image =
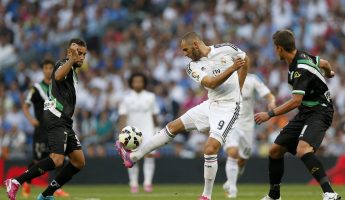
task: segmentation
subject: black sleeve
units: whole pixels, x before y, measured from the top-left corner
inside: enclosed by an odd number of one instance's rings
[[[36,101],[37,101],[39,93],[35,87],[33,86],[32,86],[29,91],[25,100],[26,103],[28,104],[32,104]]]
[[[292,94],[300,94],[304,95],[313,77],[313,74],[308,71],[307,70],[298,68],[295,72],[294,70],[293,79],[294,79],[293,86]]]

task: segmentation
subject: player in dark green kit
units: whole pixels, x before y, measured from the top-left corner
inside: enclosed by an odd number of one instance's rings
[[[326,81],[324,77],[331,78],[334,74],[328,61],[320,59],[318,56],[314,56],[302,51],[297,50],[295,46],[295,39],[293,33],[288,30],[279,30],[273,36],[273,40],[275,45],[275,49],[281,60],[285,60],[289,65],[288,83],[292,86],[292,98],[288,101],[268,112],[263,112],[255,114],[255,121],[259,124],[266,121],[275,116],[284,114],[298,107],[299,112],[283,129],[277,137],[274,143],[270,148],[269,153],[269,169],[270,189],[269,194],[261,200],[280,200],[280,185],[284,170],[284,154],[288,152],[299,157],[311,174],[319,183],[323,191],[323,200],[338,200],[342,198],[331,188],[329,180],[321,163],[314,154],[319,147],[324,137],[326,131],[332,123],[333,115],[333,107],[332,102]]]
[[[30,180],[56,168],[62,166],[66,155],[70,158],[68,163],[55,178],[46,189],[43,193],[39,194],[36,200],[54,200],[54,192],[66,183],[85,166],[85,160],[78,137],[72,128],[73,123],[72,116],[74,112],[76,100],[76,93],[78,81],[76,70],[81,67],[84,61],[87,49],[86,44],[83,40],[79,39],[70,40],[67,52],[67,58],[57,62],[54,68],[52,76],[52,82],[49,87],[49,100],[45,101],[44,106],[44,120],[48,138],[48,146],[50,153],[49,157],[41,160],[21,175],[13,179],[7,179],[5,182],[7,193],[10,200],[16,200],[16,194],[21,184],[28,180]]]

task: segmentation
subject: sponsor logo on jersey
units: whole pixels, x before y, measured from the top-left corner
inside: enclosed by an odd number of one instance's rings
[[[294,74],[294,78],[297,78],[301,76],[302,75],[298,72],[295,72]]]
[[[196,72],[192,72],[192,77],[198,80],[199,80],[200,77],[198,73]]]

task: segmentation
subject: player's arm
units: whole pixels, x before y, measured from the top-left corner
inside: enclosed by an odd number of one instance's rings
[[[239,82],[240,88],[242,91],[242,88],[244,84],[248,71],[250,62],[249,63],[249,59],[248,56],[245,56],[244,61],[245,59],[245,64],[240,69],[239,68],[237,72],[239,77]]]
[[[302,102],[304,96],[309,84],[313,78],[313,75],[309,72],[305,70],[301,69],[297,69],[294,74],[294,80],[295,78],[293,85],[292,98],[283,104],[278,107],[273,109],[268,112],[264,112],[256,113],[254,117],[256,123],[259,124],[266,121],[275,116],[284,114],[300,106]]]
[[[321,59],[320,60],[319,67],[324,70],[325,74],[325,75],[327,78],[331,78],[334,77],[335,73],[332,69],[332,68],[330,64],[327,60]]]
[[[264,97],[266,100],[268,109],[271,110],[275,108],[276,106],[276,99],[274,95],[270,92],[271,93],[266,94]]]
[[[34,99],[34,95],[37,93],[33,87],[29,92],[27,97],[25,101],[22,105],[22,109],[25,116],[28,120],[32,126],[37,126],[39,125],[39,121],[33,116],[31,114],[29,110],[31,105],[32,99]]]
[[[205,77],[201,80],[201,84],[205,87],[209,88],[214,89],[220,85],[224,82],[236,71],[245,65],[245,60],[240,58],[239,58],[235,60],[233,65],[227,69],[222,73],[221,73],[216,76],[203,76]]]
[[[77,45],[76,44],[72,44],[70,48],[67,50],[68,60],[63,64],[55,71],[54,76],[55,80],[60,81],[65,79],[65,78],[68,74],[72,68],[74,63],[77,61],[78,57]]]
[[[254,118],[256,123],[259,124],[268,120],[272,117],[280,115],[287,113],[292,110],[300,106],[304,95],[300,94],[293,94],[293,97],[289,100],[283,104],[273,109],[268,112],[264,112],[256,113]]]

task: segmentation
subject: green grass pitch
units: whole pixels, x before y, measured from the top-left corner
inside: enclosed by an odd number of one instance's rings
[[[199,184],[161,184],[159,185],[154,185],[154,192],[149,194],[141,191],[137,194],[130,194],[129,189],[127,185],[67,185],[63,188],[72,195],[68,198],[55,198],[58,200],[197,200],[199,195],[201,194],[203,185]],[[319,187],[315,186],[311,186],[290,184],[282,185],[282,200],[321,200],[321,191]],[[259,184],[255,185],[251,184],[241,184],[239,187],[239,191],[237,200],[260,200],[268,190],[268,184]],[[224,194],[221,185],[215,185],[212,200],[218,200],[227,199]],[[22,197],[19,191],[17,200],[35,200],[38,193],[44,189],[42,188],[32,188],[31,196],[26,199]],[[336,191],[344,196],[345,194],[345,186],[337,187],[335,187]],[[1,188],[0,196],[0,200],[8,199],[5,192],[4,188]]]

